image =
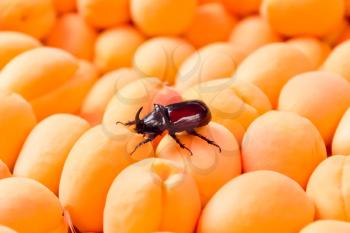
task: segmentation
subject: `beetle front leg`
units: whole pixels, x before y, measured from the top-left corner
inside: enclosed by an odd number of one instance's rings
[[[180,145],[181,148],[185,149],[190,152],[191,155],[193,155],[192,151],[183,144],[177,137],[174,133],[169,133],[170,136],[175,140],[178,145]]]
[[[129,121],[125,123],[123,122],[118,121],[117,123],[116,121],[117,126],[119,124],[121,124],[125,126],[130,126],[135,124],[135,121]]]
[[[188,130],[187,133],[191,135],[196,136],[207,142],[209,144],[217,147],[218,148],[219,148],[220,153],[222,152],[221,147],[213,141],[198,133],[193,129],[192,130]]]
[[[137,144],[133,151],[132,150],[131,155],[133,155],[139,147],[149,142],[152,142],[155,138],[157,135],[153,135],[149,137]]]

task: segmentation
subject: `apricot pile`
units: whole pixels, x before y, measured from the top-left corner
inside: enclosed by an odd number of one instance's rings
[[[350,0],[0,0],[0,233],[350,233]]]

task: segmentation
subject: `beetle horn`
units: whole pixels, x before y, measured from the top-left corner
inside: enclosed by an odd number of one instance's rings
[[[140,114],[143,108],[142,106],[137,112],[135,118],[135,120],[136,124],[140,123],[141,119],[140,121]]]

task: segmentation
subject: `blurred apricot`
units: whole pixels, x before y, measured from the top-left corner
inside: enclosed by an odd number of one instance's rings
[[[12,175],[7,166],[1,159],[0,162],[0,179],[6,178],[11,176]]]
[[[294,47],[285,43],[273,43],[262,47],[251,54],[240,64],[234,76],[236,80],[249,82],[254,84],[260,88],[268,97],[274,109],[277,105],[279,94],[285,83],[295,75],[311,70],[312,66],[311,62],[301,51]]]
[[[186,32],[185,36],[194,46],[198,47],[202,47],[208,44],[216,42],[223,42],[227,41],[232,30],[236,23],[236,19],[226,10],[223,4],[213,2],[201,5],[197,8],[195,16],[191,25]]]
[[[307,195],[314,201],[316,208],[316,219],[329,219],[347,221],[350,211],[346,206],[350,199],[350,194],[349,190],[350,184],[349,180],[350,178],[350,156],[335,155],[322,162],[315,170],[310,178],[307,188]]]
[[[346,32],[349,27],[349,22],[345,19],[344,19],[341,21],[336,25],[324,36],[322,38],[323,41],[333,46],[337,45],[341,40],[343,36]]]
[[[210,109],[212,117],[212,120],[221,124],[232,132],[240,145],[241,143],[243,135],[250,124],[256,117],[268,111],[272,108],[268,98],[259,88],[252,84],[227,78],[228,79],[221,79],[204,82],[186,90],[182,95],[184,99],[189,100],[198,99],[204,101]]]
[[[18,232],[33,233],[45,232],[50,233],[68,233],[68,229],[63,216],[63,210],[57,197],[47,188],[36,181],[27,178],[11,177],[11,178],[0,179],[0,223],[12,228]]]
[[[9,228],[5,226],[1,226],[0,224],[0,233],[18,233],[12,229]]]
[[[146,34],[149,36],[172,36],[179,35],[183,33],[187,30],[191,23],[195,15],[197,4],[197,0],[130,0],[131,8],[131,14],[133,22]],[[152,12],[150,15],[150,9]]]
[[[57,195],[58,193],[58,188],[62,170],[69,152],[75,143],[84,132],[89,128],[89,124],[84,120],[76,116],[67,114],[57,114],[46,118],[36,125],[27,138],[17,160],[14,170],[14,175],[34,179],[44,185]]]
[[[344,16],[345,10],[344,0],[305,0],[301,2],[293,0],[262,0],[261,13],[276,31],[287,36],[324,36],[333,29],[336,25],[340,23]]]
[[[112,28],[105,31],[100,34],[97,39],[95,46],[95,56],[94,61],[97,66],[100,70],[103,73],[117,69],[123,67],[131,67],[134,55],[134,54],[139,46],[142,44],[145,39],[143,35],[137,30],[131,26],[119,26],[121,27]]]
[[[17,31],[30,35],[36,38],[41,39],[45,37],[49,32],[53,26],[55,21],[55,11],[54,6],[52,0],[30,0],[32,1],[24,0],[0,0],[0,30],[4,30]]]
[[[314,217],[314,206],[312,202],[306,195],[303,189],[293,180],[279,173],[271,171],[257,171],[244,174],[232,180],[219,190],[209,202],[203,211],[199,221],[197,233],[225,233],[229,232],[242,233],[282,233],[294,233],[298,232],[306,225],[312,222]]]
[[[350,104],[350,84],[342,77],[334,73],[318,71],[301,74],[296,76],[287,83],[282,90],[280,95],[278,110],[295,112],[309,119],[318,129],[327,145],[331,143],[333,135],[342,116],[349,106]]]
[[[10,61],[15,57],[20,54],[28,50],[35,48],[42,46],[41,45],[40,41],[30,36],[23,33],[11,31],[1,31],[0,34],[0,70]]]
[[[1,90],[0,93],[0,158],[8,167],[12,171],[15,162],[22,146],[27,136],[36,123],[36,119],[34,113],[30,104],[26,101],[20,96],[14,93],[11,93]]]
[[[334,232],[341,233],[346,233],[350,232],[350,223],[348,222],[339,221],[333,220],[321,220],[311,223],[304,228],[299,232],[302,233],[330,233]]]
[[[137,50],[135,54],[134,61],[134,68],[147,77],[156,77],[170,84],[173,84],[178,70],[182,64],[191,54],[195,52],[195,48],[185,40],[173,37],[156,37],[147,41],[140,46]]]
[[[130,131],[125,127],[120,125],[116,126],[114,121],[113,126],[99,125],[85,132],[75,144],[69,153],[62,172],[59,189],[59,198],[63,206],[70,214],[74,225],[82,232],[87,231],[102,232],[103,211],[108,190],[114,179],[123,169],[132,163],[153,155],[153,149],[151,144],[144,145],[137,150],[133,156],[130,156],[136,145],[143,140],[142,136]]]
[[[92,28],[85,22],[81,16],[75,13],[70,13],[62,15],[57,21],[55,25],[49,34],[46,40],[46,45],[59,48],[66,50],[78,58],[88,60],[92,60],[93,56],[95,40],[97,36],[96,31]]]
[[[128,167],[119,174],[113,182],[108,192],[104,214],[104,233],[126,232],[130,233],[147,232],[152,232],[158,230],[167,230],[184,233],[193,233],[201,208],[200,198],[196,184],[191,175],[179,167],[173,162],[163,159],[151,158],[139,162]]]
[[[267,44],[281,41],[282,39],[271,27],[262,17],[258,16],[250,16],[239,21],[233,29],[230,36],[230,42],[235,46],[243,51],[246,56],[253,52],[257,49]]]
[[[270,111],[256,119],[249,127],[243,139],[242,146],[242,155],[243,171],[248,172],[258,170],[272,170],[288,176],[300,184],[304,188],[306,187],[309,177],[320,162],[327,158],[327,153],[325,145],[320,134],[317,129],[309,120],[294,113],[286,112]]]
[[[226,7],[233,13],[238,15],[245,16],[250,14],[257,13],[259,10],[262,0],[222,0]]]
[[[108,0],[76,0],[77,4],[78,12],[86,21],[88,23],[94,27],[99,28],[108,28],[114,26],[120,25],[129,21],[130,17],[129,8],[129,0],[112,0],[114,1]]]
[[[344,115],[343,115],[341,120],[338,125],[333,138],[332,145],[332,154],[335,155],[337,154],[342,155],[350,155],[350,108],[348,108]]]
[[[61,13],[65,13],[70,12],[76,10],[76,0],[53,0],[54,6],[57,12]]]

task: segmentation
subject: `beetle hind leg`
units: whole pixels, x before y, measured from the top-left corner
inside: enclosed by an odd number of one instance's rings
[[[190,154],[193,155],[192,151],[187,147],[184,145],[186,144],[184,144],[179,140],[175,134],[170,134],[171,137],[175,140],[178,145],[180,145],[180,147],[187,150],[187,152],[188,150]]]
[[[187,133],[191,135],[196,136],[207,142],[209,144],[214,146],[218,148],[221,153],[222,151],[222,150],[220,146],[213,141],[200,134],[194,130],[192,129],[193,130],[188,130]]]

